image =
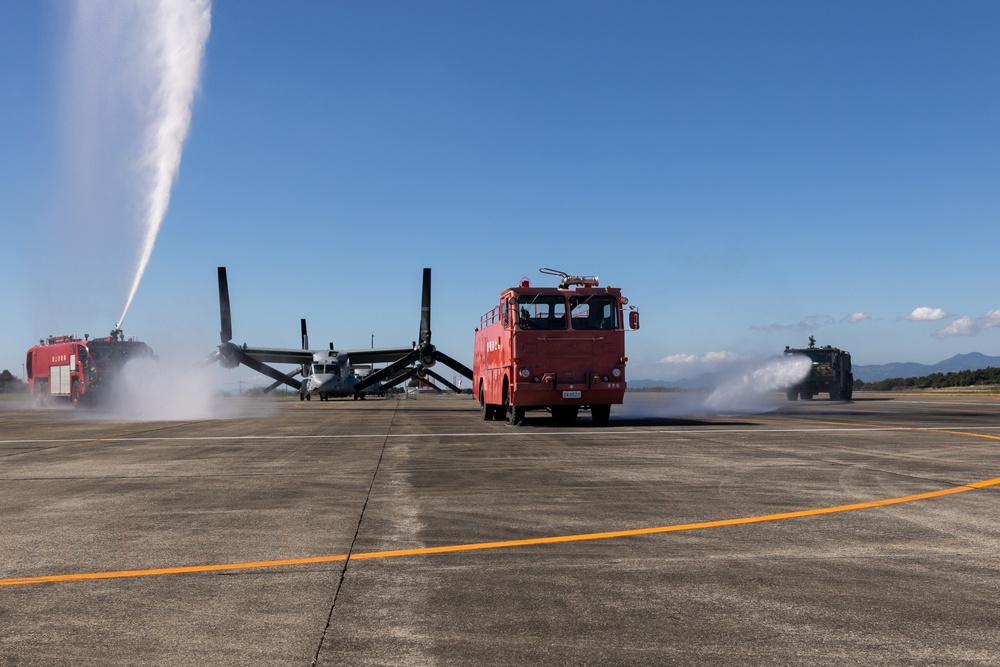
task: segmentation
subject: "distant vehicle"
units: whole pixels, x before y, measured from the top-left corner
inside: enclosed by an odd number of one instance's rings
[[[811,369],[804,380],[786,389],[787,400],[794,401],[800,397],[804,400],[810,400],[819,393],[829,393],[830,400],[851,400],[853,395],[853,377],[850,353],[833,346],[815,347],[815,337],[809,336],[809,348],[793,348],[785,346],[784,356],[798,355],[808,357],[811,362]]]
[[[424,269],[423,300],[421,331],[421,346],[348,350],[335,350],[331,342],[329,349],[309,349],[306,321],[301,319],[302,349],[254,347],[233,344],[232,320],[226,267],[218,267],[221,327],[221,344],[209,360],[220,362],[223,367],[234,368],[242,364],[275,380],[268,390],[284,384],[298,390],[300,400],[310,400],[314,396],[321,400],[327,400],[332,397],[352,397],[356,400],[372,394],[384,394],[386,390],[410,377],[430,375],[458,390],[428,368],[438,358],[458,364],[460,370],[466,368],[446,355],[436,351],[430,343],[430,269]],[[384,368],[361,376],[353,371],[363,367],[370,369],[373,364],[390,364]],[[268,364],[297,364],[299,366],[286,374]],[[295,379],[302,374],[303,380]]]
[[[72,335],[51,336],[28,350],[25,363],[25,369],[31,394],[38,405],[43,405],[53,398],[66,400],[74,405],[84,402],[92,402],[108,398],[122,369],[127,362],[134,359],[155,358],[153,351],[147,344],[130,338],[126,340],[122,331],[116,327],[106,338],[90,339],[88,334],[82,340]]]
[[[561,278],[559,287],[533,287],[525,277],[518,286],[501,291],[499,304],[483,315],[475,334],[473,379],[474,395],[479,402],[483,419],[507,420],[514,425],[520,424],[528,410],[548,410],[556,421],[573,422],[580,409],[589,410],[594,424],[608,423],[612,404],[622,404],[626,388],[625,321],[623,308],[629,303],[618,288],[600,286],[597,276],[573,276],[543,267],[539,272]],[[639,329],[639,312],[629,306],[627,321],[632,330]]]

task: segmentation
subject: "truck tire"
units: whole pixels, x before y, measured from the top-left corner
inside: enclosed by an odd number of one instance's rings
[[[611,405],[608,404],[591,405],[591,412],[592,420],[595,425],[604,425],[608,423],[610,417]]]
[[[561,424],[572,424],[577,418],[579,409],[578,406],[572,406],[563,405],[559,406],[552,406],[550,409],[553,420]]]
[[[80,393],[79,382],[75,379],[71,382],[70,399],[71,404],[75,407],[79,406],[81,396]]]
[[[524,420],[525,408],[512,406],[510,402],[510,385],[505,377],[503,386],[501,414],[506,416],[511,426],[520,426]]]
[[[787,390],[786,395],[788,401],[797,401],[799,396],[798,392],[796,391],[788,391]]]
[[[525,414],[525,408],[516,406],[508,406],[508,414],[509,424],[513,426],[518,426],[523,423]]]
[[[480,383],[479,392],[479,399],[481,416],[483,421],[497,420],[499,410],[497,406],[490,404],[485,401],[485,392],[483,383]]]
[[[486,403],[483,395],[481,391],[480,402],[480,408],[481,416],[483,421],[490,421],[499,419],[500,407],[493,404]]]

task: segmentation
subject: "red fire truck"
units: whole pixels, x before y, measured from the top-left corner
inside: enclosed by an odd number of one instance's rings
[[[120,371],[127,361],[138,358],[156,358],[149,346],[133,339],[126,340],[120,329],[115,329],[108,337],[90,340],[88,335],[82,340],[72,335],[51,336],[27,351],[25,368],[31,393],[38,404],[43,405],[51,398],[68,399],[74,406],[83,400],[94,401],[106,396]]]
[[[484,420],[507,419],[513,425],[521,424],[527,410],[548,410],[556,421],[571,422],[575,420],[580,409],[589,409],[594,424],[607,424],[612,404],[622,404],[625,391],[625,329],[623,312],[627,312],[629,329],[639,329],[639,312],[630,306],[619,288],[600,287],[597,276],[574,276],[544,268],[539,272],[562,278],[558,287],[533,287],[525,277],[520,285],[503,291],[498,305],[483,315],[475,336],[473,386]]]

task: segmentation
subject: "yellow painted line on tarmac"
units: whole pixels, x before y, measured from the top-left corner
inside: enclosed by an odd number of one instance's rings
[[[968,484],[912,495],[844,505],[750,517],[738,518],[626,530],[489,542],[352,554],[350,560],[376,559],[440,554],[620,538],[769,522],[881,507],[929,499],[1000,485],[1000,477]],[[342,561],[349,559],[347,554],[290,559],[149,569],[83,573],[0,579],[0,586],[7,586],[165,575],[270,568]],[[981,436],[999,440],[998,436]],[[971,432],[962,435],[979,435]]]

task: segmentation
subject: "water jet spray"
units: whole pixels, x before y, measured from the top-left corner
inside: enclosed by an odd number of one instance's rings
[[[121,63],[122,75],[136,72],[141,80],[131,82],[144,97],[144,128],[140,161],[142,206],[141,225],[144,235],[135,274],[122,314],[114,329],[119,330],[131,305],[151,256],[159,230],[168,207],[172,183],[179,169],[182,147],[190,125],[191,106],[197,87],[205,45],[210,31],[210,0],[163,0],[139,3],[104,2],[97,6],[90,0],[80,0],[76,8],[80,18],[78,29],[119,30],[120,35],[98,35],[107,38],[117,37],[128,41],[129,51],[138,53],[138,61]],[[100,21],[92,20],[95,15],[102,16]]]

